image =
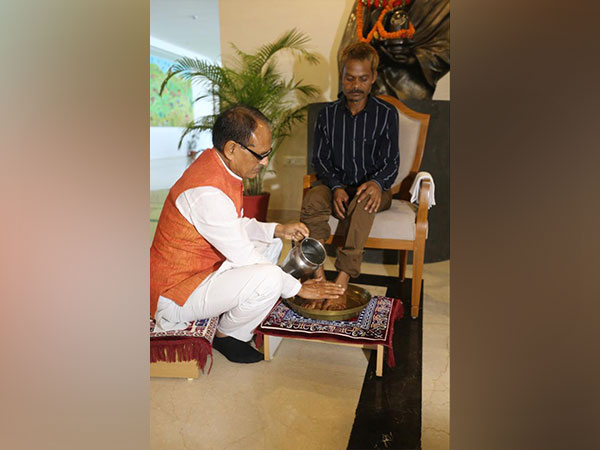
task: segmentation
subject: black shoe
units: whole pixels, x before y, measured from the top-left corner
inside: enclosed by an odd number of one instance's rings
[[[255,349],[248,343],[236,339],[232,337],[215,337],[213,343],[213,347],[226,357],[230,361],[238,363],[253,363],[258,362],[264,359],[264,355]]]

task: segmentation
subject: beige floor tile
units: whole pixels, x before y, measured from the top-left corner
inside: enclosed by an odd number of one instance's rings
[[[436,390],[423,393],[422,416],[422,450],[442,450],[449,449],[449,390]]]
[[[425,284],[423,320],[423,364],[422,387],[422,450],[444,450],[449,448],[449,385],[450,381],[449,352],[449,261],[425,264],[424,273]]]
[[[319,448],[329,449],[344,448],[349,437],[368,360],[363,350],[327,344],[284,340],[278,349],[272,361],[248,365],[231,364],[217,352],[211,373],[196,380],[151,379],[151,449],[189,448],[194,449],[208,448],[212,449]]]

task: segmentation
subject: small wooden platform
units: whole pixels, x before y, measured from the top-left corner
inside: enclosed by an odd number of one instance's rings
[[[293,339],[311,342],[316,342],[354,347],[364,349],[377,350],[376,369],[376,376],[381,377],[383,374],[384,345],[380,344],[373,345],[361,344],[345,343],[316,339],[305,339],[298,337],[283,337],[283,339]],[[269,340],[270,336],[266,334],[263,334],[263,349],[265,360],[268,361],[272,358],[270,350],[270,344]]]
[[[150,377],[177,378],[198,379],[202,373],[196,361],[181,361],[173,362],[157,361],[159,362],[150,363]]]

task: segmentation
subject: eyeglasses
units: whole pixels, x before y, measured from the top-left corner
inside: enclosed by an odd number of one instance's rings
[[[257,160],[261,161],[266,158],[271,154],[273,150],[272,148],[264,154],[260,154],[255,152],[244,145],[238,142],[234,141],[235,142],[242,147],[251,153]]]

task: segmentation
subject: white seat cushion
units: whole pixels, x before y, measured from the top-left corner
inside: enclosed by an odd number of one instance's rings
[[[402,200],[393,199],[390,209],[377,213],[370,233],[368,238],[415,240],[415,228],[417,207],[409,202]],[[332,231],[337,229],[339,221],[334,216],[330,216],[329,223]]]

